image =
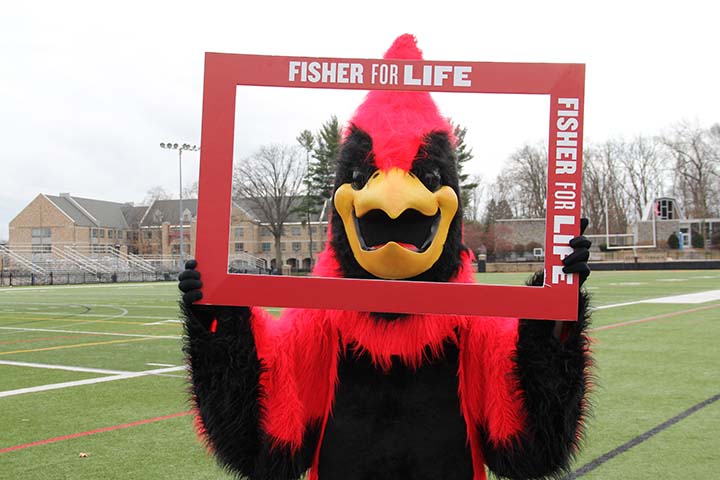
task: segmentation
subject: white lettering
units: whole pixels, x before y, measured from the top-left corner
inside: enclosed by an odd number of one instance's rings
[[[453,71],[453,67],[447,66],[435,66],[434,85],[439,86],[443,85],[444,81],[450,77],[447,75]]]
[[[422,66],[422,73],[416,71],[416,65],[404,65],[403,78],[403,85],[410,85],[437,86],[471,87],[472,83],[470,77],[472,70],[472,66],[461,66],[439,65],[427,64]]]
[[[295,77],[300,71],[302,62],[294,61],[290,61],[289,64],[289,81],[291,82],[295,81]]]
[[[572,216],[556,215],[558,216],[554,216],[553,229],[553,233],[560,233],[562,225],[575,225],[575,218]]]
[[[561,282],[561,281],[569,285],[573,285],[573,276],[565,274],[562,270],[563,266],[556,266],[556,265],[552,267],[552,283],[557,284]]]
[[[332,83],[355,84],[363,83],[363,64],[353,63],[319,62],[290,61],[288,64],[288,78],[290,82]]]
[[[470,87],[471,83],[469,76],[472,71],[472,66],[458,66],[454,68],[453,86]]]

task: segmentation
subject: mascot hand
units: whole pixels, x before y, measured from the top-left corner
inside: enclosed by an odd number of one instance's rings
[[[179,284],[179,289],[183,292],[182,299],[184,304],[188,306],[202,299],[202,294],[201,289],[203,284],[200,279],[200,274],[196,269],[197,265],[197,261],[193,259],[186,262],[184,271],[178,276]]]
[[[587,238],[583,234],[589,223],[587,218],[582,218],[581,223],[580,236],[573,238],[568,244],[573,248],[574,252],[563,259],[563,273],[578,273],[581,287],[590,274],[590,269],[587,263],[589,258],[589,252],[592,242]]]
[[[234,328],[227,328],[227,324],[241,324],[250,318],[251,312],[248,307],[241,307],[206,305],[197,305],[196,302],[203,298],[201,289],[203,285],[200,273],[196,270],[197,261],[193,259],[186,262],[185,269],[178,277],[179,283],[179,289],[183,292],[182,299],[182,309],[185,315],[190,335],[208,331],[214,332],[221,330],[225,333],[232,332]],[[199,325],[199,329],[195,328]]]

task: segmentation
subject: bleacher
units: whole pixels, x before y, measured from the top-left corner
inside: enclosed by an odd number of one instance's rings
[[[71,245],[27,245],[0,245],[0,286],[21,285],[115,282],[122,281],[145,281],[168,280],[177,272],[177,268],[171,268],[172,265],[180,265],[178,260],[165,262],[169,268],[159,268],[165,265],[156,265],[140,256],[127,253],[110,245],[96,245],[83,248]]]

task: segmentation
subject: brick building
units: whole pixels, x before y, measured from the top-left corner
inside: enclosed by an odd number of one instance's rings
[[[10,223],[8,247],[13,250],[31,252],[33,256],[37,254],[51,254],[54,247],[68,246],[89,254],[102,252],[112,248],[158,261],[168,257],[177,257],[180,253],[180,206],[178,200],[155,200],[150,206],[135,206],[130,203],[121,203],[76,197],[65,192],[57,196],[41,194],[31,201]],[[239,270],[258,267],[275,269],[274,238],[267,227],[268,223],[252,199],[241,199],[232,205],[229,245],[229,265]],[[285,264],[296,270],[308,270],[316,255],[323,249],[327,231],[327,208],[323,210],[308,221],[297,213],[293,213],[285,224],[281,247]],[[182,203],[182,233],[185,258],[194,257],[197,213],[197,199],[184,199]],[[299,205],[299,197],[292,202]]]
[[[12,248],[21,245],[30,245],[34,253],[49,253],[54,245],[85,245],[89,251],[98,250],[108,246],[125,248],[133,241],[127,215],[135,209],[132,205],[70,196],[67,192],[56,196],[41,194],[36,197],[10,222],[8,247]]]

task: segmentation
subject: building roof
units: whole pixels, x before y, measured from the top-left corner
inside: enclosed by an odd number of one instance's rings
[[[45,195],[45,197],[49,200],[66,215],[71,218],[75,225],[87,227],[94,227],[98,225],[90,216],[87,212],[83,212],[82,208],[71,199],[68,195],[63,194],[59,196]]]
[[[173,225],[179,225],[180,221],[179,199],[172,200],[156,200],[148,207],[144,207],[147,209],[140,222],[140,227],[146,227],[161,226],[165,221]],[[182,203],[183,211],[190,213],[190,220],[185,220],[182,224],[190,224],[192,218],[196,218],[197,214],[197,199],[183,199]]]
[[[61,211],[71,218],[76,225],[88,227],[98,227],[120,229],[126,229],[130,226],[125,214],[133,208],[131,204],[114,202],[72,196],[68,193],[62,193],[58,196],[48,195],[44,196],[58,207]],[[145,210],[148,207],[137,207]]]
[[[148,208],[148,206],[135,206],[131,204],[126,204],[122,207],[122,211],[127,223],[131,227],[136,226],[137,227],[140,223]]]
[[[128,223],[123,213],[123,209],[127,204],[121,203],[77,197],[72,197],[80,206],[97,220],[99,226],[120,229],[128,229]]]

